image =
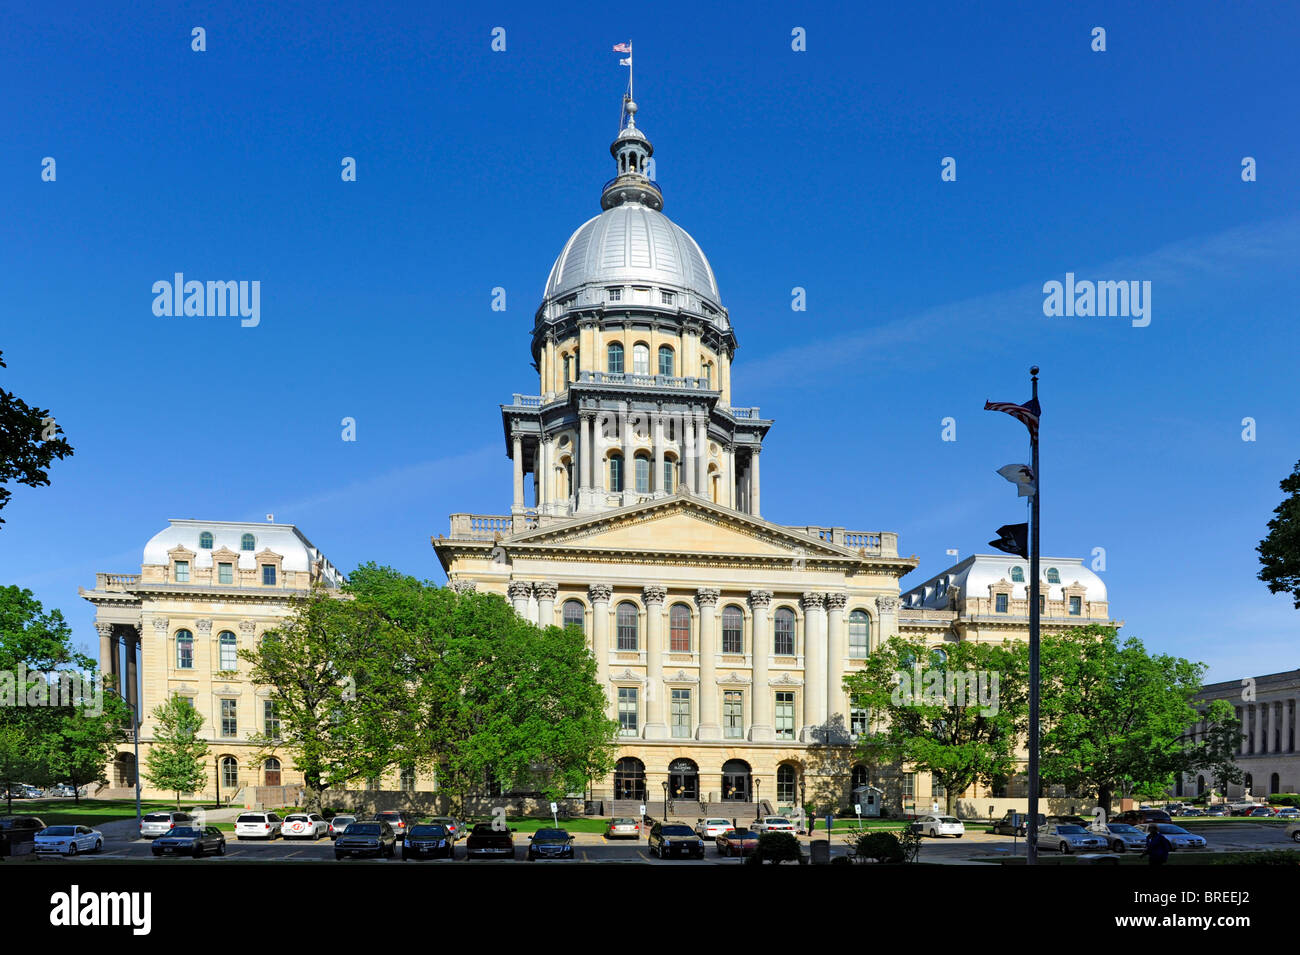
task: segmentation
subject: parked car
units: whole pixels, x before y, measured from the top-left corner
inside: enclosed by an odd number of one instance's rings
[[[1229,813],[1233,816],[1248,816],[1252,810],[1256,808],[1258,804],[1249,802],[1247,803],[1239,803],[1231,805]]]
[[[329,829],[328,834],[331,840],[335,839],[351,824],[358,821],[356,816],[347,814],[341,814],[333,816],[329,821]]]
[[[1223,817],[1230,814],[1230,810],[1226,807],[1222,805],[1216,805],[1205,808],[1204,815],[1208,817]]]
[[[380,811],[375,813],[374,821],[382,821],[389,824],[400,842],[404,837],[409,828],[416,824],[417,820],[414,814],[406,811]]]
[[[1204,837],[1192,834],[1187,830],[1179,826],[1171,824],[1157,824],[1159,831],[1171,842],[1171,851],[1182,849],[1204,849],[1207,845],[1207,841]]]
[[[1068,815],[1050,815],[1046,818],[1048,824],[1056,823],[1077,825],[1086,829],[1091,827],[1093,821],[1078,815]]]
[[[10,856],[25,852],[24,845],[33,843],[36,834],[47,827],[40,818],[27,815],[0,816],[0,856]]]
[[[38,787],[32,786],[25,786],[25,798],[34,799],[42,798],[45,794],[43,790]]]
[[[915,829],[923,835],[935,837],[951,835],[961,839],[965,833],[964,824],[955,817],[945,815],[925,814],[918,817],[914,824]]]
[[[165,854],[189,855],[197,859],[209,851],[224,856],[226,849],[226,841],[224,833],[215,826],[179,826],[154,840],[151,850],[154,856],[161,856]]]
[[[990,831],[994,834],[1014,835],[1023,837],[1027,830],[1028,814],[1012,810],[1008,810],[1002,818],[993,824]],[[1047,823],[1046,814],[1038,813],[1038,828],[1040,835]]]
[[[735,827],[730,820],[723,818],[700,819],[695,828],[695,833],[705,840],[715,839],[720,835],[726,832],[734,831]]]
[[[611,819],[607,825],[604,834],[606,839],[615,838],[632,838],[640,840],[641,822],[635,818],[625,817]]]
[[[69,784],[59,784],[50,789],[49,796],[64,798],[76,796],[76,789]]]
[[[1090,832],[1082,826],[1071,823],[1049,823],[1038,835],[1038,845],[1040,849],[1056,849],[1065,854],[1080,851],[1101,851],[1107,849],[1109,845],[1108,839],[1100,834]]]
[[[1187,817],[1202,817],[1207,815],[1206,811],[1196,807],[1185,807],[1179,814],[1180,816]]]
[[[1171,818],[1164,810],[1148,809],[1129,810],[1121,813],[1114,817],[1113,821],[1142,826],[1149,825],[1153,823],[1171,823]]]
[[[329,833],[329,823],[320,815],[316,813],[295,813],[286,816],[281,827],[281,835],[285,838],[309,838],[314,841]]]
[[[1292,806],[1287,806],[1277,810],[1277,816],[1280,818],[1300,818],[1300,808]]]
[[[458,841],[464,838],[467,834],[467,827],[454,817],[444,816],[442,817],[434,817],[428,821],[432,824],[442,825],[446,829],[454,841]]]
[[[496,829],[491,823],[477,823],[466,839],[466,859],[483,858],[516,858],[513,836],[514,828]]]
[[[455,841],[448,829],[443,824],[417,824],[410,827],[402,841],[401,856],[403,860],[410,858],[455,858]]]
[[[235,834],[237,839],[241,840],[245,838],[260,838],[270,841],[282,834],[283,821],[275,812],[247,812],[242,814],[237,818],[235,826]]]
[[[573,859],[575,855],[572,837],[566,830],[552,828],[541,829],[529,837],[529,845],[527,855],[528,861],[535,861],[540,858],[545,859]]]
[[[147,813],[142,818],[140,825],[140,838],[152,839],[165,834],[177,826],[190,826],[194,821],[193,817],[189,812],[175,811]]]
[[[1121,853],[1134,848],[1139,851],[1145,847],[1146,832],[1131,824],[1112,821],[1103,827],[1093,826],[1090,831],[1107,839],[1111,851]]]
[[[758,845],[759,833],[746,828],[739,828],[717,835],[715,842],[718,854],[729,857],[750,855],[755,851]]]
[[[1249,817],[1273,817],[1277,815],[1277,811],[1268,806],[1257,806],[1244,813]]]
[[[376,855],[391,859],[394,855],[398,841],[392,828],[387,822],[380,820],[371,820],[363,822],[354,822],[334,841],[335,860],[350,856]]]
[[[103,833],[86,826],[74,825],[58,825],[47,827],[34,835],[34,853],[54,853],[73,856],[82,851],[97,852],[102,850],[103,842]]]
[[[1300,822],[1293,822],[1288,824],[1286,832],[1287,837],[1300,844]]]
[[[760,834],[768,832],[781,831],[795,833],[797,826],[787,818],[782,816],[766,816],[753,824],[749,827]]]
[[[704,859],[704,841],[688,826],[681,824],[667,824],[657,821],[651,828],[648,838],[648,850],[661,859],[674,856],[693,856],[700,859]]]

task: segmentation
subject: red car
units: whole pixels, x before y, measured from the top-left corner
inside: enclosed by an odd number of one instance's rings
[[[752,830],[743,828],[720,834],[715,839],[718,854],[729,857],[749,855],[756,851],[760,834]]]

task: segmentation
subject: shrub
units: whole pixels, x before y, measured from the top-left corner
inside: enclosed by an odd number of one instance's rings
[[[898,837],[893,831],[883,830],[861,832],[854,843],[856,856],[859,860],[870,860],[880,863],[900,863],[905,861],[906,856]]]
[[[1273,805],[1300,807],[1300,794],[1290,793],[1285,794],[1270,794],[1267,798],[1267,802]]]
[[[1210,857],[1207,864],[1226,865],[1280,865],[1295,866],[1300,865],[1300,851],[1292,850],[1276,850],[1226,854],[1222,859]]]
[[[759,864],[766,862],[777,864],[784,862],[802,862],[802,851],[797,838],[790,832],[764,832],[759,838],[756,850],[748,859],[748,863]]]

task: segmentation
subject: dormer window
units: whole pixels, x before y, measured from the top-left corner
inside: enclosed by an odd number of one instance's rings
[[[1023,568],[1019,566],[1013,566],[1010,570],[1010,578],[1012,582],[1018,582],[1023,583],[1025,578]]]
[[[250,533],[242,534],[240,547],[241,551],[246,551],[251,552],[255,550],[255,539],[254,535]]]
[[[213,536],[210,532],[204,531],[199,535],[199,545],[200,549],[212,550],[214,542]]]
[[[1004,593],[999,593],[995,595],[995,612],[1000,613],[1008,613],[1008,594]]]
[[[185,560],[175,560],[174,565],[175,583],[188,583],[190,580],[190,568],[189,561]]]
[[[1060,584],[1060,577],[1058,569],[1053,567],[1047,569],[1047,582],[1051,584]]]

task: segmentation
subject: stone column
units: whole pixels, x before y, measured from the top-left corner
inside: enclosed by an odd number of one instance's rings
[[[646,739],[667,739],[667,726],[664,715],[664,693],[662,660],[663,646],[663,607],[666,596],[666,588],[659,585],[648,585],[643,588],[643,599],[646,608],[647,664],[646,724],[643,735]]]
[[[1265,704],[1257,700],[1256,707],[1256,722],[1257,726],[1256,741],[1256,754],[1262,754],[1265,752],[1266,736],[1266,725],[1264,709]]]
[[[825,594],[818,592],[804,592],[799,600],[804,613],[804,673],[803,726],[798,738],[805,742],[820,741],[822,727],[826,721],[826,686],[827,660]]]
[[[117,672],[117,658],[116,649],[117,643],[113,631],[113,624],[96,622],[95,626],[99,634],[100,644],[99,665],[101,680],[111,676],[116,682]]]
[[[698,452],[694,420],[683,416],[679,439],[679,452],[681,479],[686,484],[687,494],[696,494],[696,456]]]
[[[750,478],[750,498],[751,502],[750,513],[756,517],[761,516],[760,507],[760,494],[759,465],[760,449],[756,446],[751,453]]]
[[[900,603],[899,598],[894,596],[879,596],[875,601],[878,614],[878,626],[872,629],[869,638],[869,651],[873,651],[883,642],[898,635],[898,611]]]
[[[549,484],[551,478],[549,464],[550,450],[545,437],[541,436],[538,441],[537,449],[534,459],[534,468],[536,504],[539,514],[545,513],[550,501]]]
[[[773,739],[772,707],[772,697],[769,683],[769,656],[771,651],[770,618],[770,604],[773,596],[772,592],[764,590],[750,591],[749,600],[752,613],[751,657],[752,661],[751,722],[749,737],[750,741],[769,741]]]
[[[849,728],[849,716],[845,693],[842,686],[845,670],[845,659],[847,655],[847,639],[844,610],[847,602],[847,593],[827,593],[826,598],[828,635],[827,700],[827,719],[833,730],[832,740],[842,743],[848,742]]]
[[[1265,738],[1263,752],[1270,753],[1275,751],[1275,704],[1272,700],[1264,704],[1266,708],[1265,721]]]
[[[624,408],[620,423],[621,430],[623,466],[623,486],[624,492],[635,492],[636,488],[635,467],[635,447],[632,430],[632,413],[629,405]]]
[[[528,619],[529,599],[531,593],[532,585],[525,581],[513,580],[509,582],[507,590],[509,597],[517,614],[524,619]]]
[[[554,603],[558,590],[558,585],[554,582],[547,582],[535,583],[534,588],[538,602],[538,625],[544,628],[555,624]]]
[[[134,712],[137,725],[142,721],[143,715],[140,710],[137,650],[140,645],[140,631],[134,627],[129,627],[125,636],[126,656],[126,699],[128,704]]]
[[[575,474],[578,486],[578,496],[579,504],[585,503],[582,499],[584,491],[591,486],[590,474],[592,451],[592,414],[583,411],[580,416],[578,459],[575,463]]]
[[[656,414],[654,418],[653,431],[654,463],[654,474],[651,487],[666,495],[671,490],[666,487],[664,482],[665,462],[662,414]]]
[[[520,435],[514,433],[512,440],[513,486],[513,496],[512,513],[516,514],[524,510],[524,491],[522,455],[522,441]]]
[[[708,418],[700,418],[695,421],[697,436],[696,444],[697,456],[695,464],[696,470],[696,486],[699,496],[708,499],[709,495],[707,471],[708,457]]]
[[[606,714],[610,716],[608,700],[610,696],[609,675],[609,605],[612,595],[612,587],[604,584],[589,585],[588,594],[592,607],[592,619],[591,634],[592,650],[597,662],[597,680],[607,700]]]
[[[720,591],[715,588],[698,588],[695,597],[700,614],[698,650],[699,654],[700,699],[699,704],[699,724],[696,737],[701,740],[718,740],[722,738],[719,712],[718,687],[716,681],[717,636],[716,631],[716,606],[720,597]]]

